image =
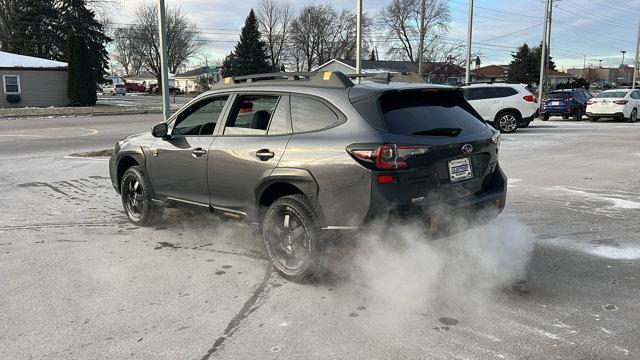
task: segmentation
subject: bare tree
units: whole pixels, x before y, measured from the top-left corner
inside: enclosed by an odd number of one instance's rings
[[[267,50],[271,63],[274,68],[279,68],[282,64],[282,56],[285,50],[286,42],[288,41],[293,13],[290,0],[260,0],[257,5],[256,14],[258,20],[260,31],[265,39],[267,46]]]
[[[157,78],[160,84],[161,66],[157,15],[157,9],[154,1],[145,1],[139,5],[134,14],[134,24],[129,26],[125,34],[121,39],[130,43],[122,45],[131,55],[130,65],[138,63]],[[187,63],[188,59],[199,51],[205,45],[199,38],[199,34],[195,24],[188,20],[179,8],[170,6],[167,10],[167,46],[169,71],[173,73]],[[122,59],[125,61],[127,56]]]
[[[392,57],[411,61],[415,61],[418,57],[418,52],[420,33],[420,4],[421,0],[393,0],[379,12],[380,24],[386,31],[387,35],[385,38],[390,44],[386,53]],[[429,47],[430,43],[439,39],[437,35],[447,30],[451,17],[449,8],[445,0],[426,0],[425,23],[424,31],[425,33],[425,49]]]
[[[113,59],[121,65],[126,75],[138,75],[143,65],[141,59],[136,52],[136,45],[137,39],[134,39],[135,34],[130,27],[123,27],[115,30],[115,47],[112,53]]]
[[[303,8],[292,22],[290,42],[291,49],[289,53],[297,68],[305,68],[309,71],[316,65],[320,65],[333,58],[346,59],[353,59],[355,55],[356,18],[355,12],[346,10],[337,11],[330,5],[311,5]],[[363,25],[365,32],[368,27],[368,23],[366,16]]]

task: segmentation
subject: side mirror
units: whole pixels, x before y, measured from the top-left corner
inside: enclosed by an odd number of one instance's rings
[[[168,136],[168,127],[167,123],[162,123],[156,124],[152,129],[152,135],[157,138],[167,138]]]

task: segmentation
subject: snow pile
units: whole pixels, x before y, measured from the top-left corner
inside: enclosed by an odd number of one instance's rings
[[[28,56],[21,55],[5,52],[0,51],[0,67],[13,67],[36,68],[56,68],[67,67],[67,63],[45,59]]]

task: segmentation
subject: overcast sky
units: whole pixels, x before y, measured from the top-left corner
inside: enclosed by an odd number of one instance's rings
[[[585,54],[588,64],[599,64],[598,60],[603,59],[603,65],[619,65],[622,60],[620,50],[627,50],[624,63],[629,64],[635,56],[637,29],[640,16],[640,0],[555,0],[552,33],[552,54],[558,67],[582,67]],[[525,42],[535,46],[542,40],[544,4],[543,0],[475,0],[474,16],[473,51],[482,53],[482,64],[509,63],[511,50]],[[209,40],[203,53],[209,58],[220,59],[232,49],[250,8],[255,6],[256,0],[165,0],[168,6],[179,6],[202,29],[203,37]],[[467,24],[467,0],[448,0],[453,18],[447,37],[454,39],[466,39]],[[298,10],[306,4],[320,4],[329,3],[338,8],[355,9],[356,0],[293,0],[294,9]],[[132,22],[130,14],[139,0],[123,0],[116,22]],[[364,12],[373,17],[389,1],[381,0],[363,0]]]

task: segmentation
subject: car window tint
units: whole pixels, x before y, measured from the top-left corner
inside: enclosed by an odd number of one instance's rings
[[[508,87],[497,87],[494,89],[495,93],[495,97],[499,98],[502,97],[507,97],[515,95],[518,93],[515,89]]]
[[[268,135],[277,135],[290,134],[291,132],[289,124],[287,120],[286,113],[286,102],[284,97],[280,99],[280,100],[273,115],[268,129]]]
[[[546,98],[551,99],[562,99],[566,98],[571,95],[570,94],[569,92],[552,92],[548,94],[547,93]]]
[[[623,98],[626,96],[627,92],[625,91],[611,91],[607,92],[603,92],[597,95],[596,98]]]
[[[201,101],[191,106],[179,115],[174,126],[172,135],[188,135],[192,136],[203,135],[212,135],[214,130],[228,97],[211,98]]]
[[[237,98],[233,111],[227,122],[224,132],[225,135],[265,135],[271,119],[279,99],[279,95],[242,95]]]
[[[302,132],[315,131],[331,127],[340,124],[341,121],[337,114],[329,107],[320,101],[312,98],[297,96],[291,96],[290,101],[292,123],[294,132],[298,133]]]
[[[490,87],[475,87],[469,88],[464,89],[464,95],[467,100],[479,100],[493,98],[494,96],[494,89]]]
[[[402,135],[429,136],[429,133],[450,130],[457,135],[472,135],[486,130],[486,125],[475,116],[472,109],[457,91],[448,91],[431,92],[415,91],[392,92],[382,95],[380,102],[380,108],[388,132]]]

